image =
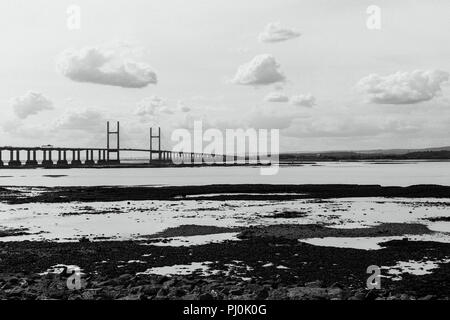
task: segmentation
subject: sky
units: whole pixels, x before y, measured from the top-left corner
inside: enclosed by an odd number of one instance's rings
[[[281,151],[349,150],[389,148],[418,148],[450,145],[450,42],[448,37],[450,5],[448,0],[406,0],[402,1],[366,0],[244,0],[240,1],[218,0],[70,0],[18,0],[0,2],[0,31],[2,46],[0,55],[0,145],[33,146],[47,144],[78,147],[105,145],[106,120],[121,121],[121,145],[125,147],[148,147],[148,127],[161,126],[164,144],[169,146],[171,133],[178,128],[192,128],[194,121],[202,120],[205,128],[231,129],[236,128],[279,129]]]

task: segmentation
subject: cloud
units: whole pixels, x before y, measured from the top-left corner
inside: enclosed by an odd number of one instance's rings
[[[445,82],[449,80],[449,73],[444,71],[436,70],[416,70],[412,72],[399,72],[386,76],[381,76],[377,74],[372,74],[361,79],[357,84],[357,88],[366,94],[369,102],[377,104],[413,104],[431,100],[441,93],[441,85]]]
[[[57,68],[61,74],[74,81],[131,88],[142,88],[148,85],[157,83],[157,76],[150,66],[144,63],[137,62],[127,58],[120,47],[111,48],[101,47],[86,47],[79,50],[67,50],[60,55],[57,62]]]
[[[315,98],[313,95],[309,94],[299,94],[301,95],[296,95],[291,97],[290,102],[293,105],[298,106],[309,107],[313,107],[315,104],[316,99]]]
[[[289,100],[288,96],[285,95],[285,94],[277,92],[272,92],[265,96],[264,101],[269,102],[288,102]]]
[[[279,22],[274,22],[268,24],[263,32],[259,34],[258,38],[260,42],[280,42],[299,37],[302,34],[295,30],[290,28],[282,27]]]
[[[29,92],[22,96],[11,99],[11,105],[15,113],[19,118],[24,119],[29,116],[37,114],[45,110],[49,110],[53,109],[53,103],[46,97],[41,93],[29,91]]]
[[[266,85],[278,82],[282,82],[285,81],[285,77],[279,70],[280,66],[272,55],[266,54],[256,55],[250,62],[244,64],[239,67],[235,76],[231,83],[243,85]]]
[[[394,134],[407,134],[417,132],[421,129],[420,124],[407,120],[403,120],[379,117],[367,116],[336,116],[329,116],[319,117],[312,119],[296,119],[294,124],[286,130],[283,131],[283,135],[288,136],[302,138],[336,138],[365,137]]]
[[[89,108],[78,110],[69,110],[58,119],[54,123],[53,129],[74,130],[93,132],[100,132],[105,130],[105,122],[107,121],[102,112],[95,109]]]
[[[178,101],[177,107],[178,105],[178,110],[183,113],[187,113],[191,111],[191,108],[185,105],[182,101]]]
[[[156,116],[162,113],[173,114],[173,112],[167,105],[166,100],[158,96],[153,95],[149,97],[145,98],[139,102],[136,110],[135,111],[135,115],[142,116]]]

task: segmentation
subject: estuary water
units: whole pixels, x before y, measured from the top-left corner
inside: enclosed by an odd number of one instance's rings
[[[435,162],[429,161],[412,161],[408,162],[322,162],[292,166],[284,165],[280,166],[278,172],[273,175],[261,175],[261,167],[253,166],[227,167],[182,167],[160,168],[112,168],[98,169],[94,168],[50,169],[0,169],[0,186],[101,186],[176,185],[237,184],[377,184],[385,186],[405,186],[417,184],[431,184],[450,185],[450,162],[440,161]]]

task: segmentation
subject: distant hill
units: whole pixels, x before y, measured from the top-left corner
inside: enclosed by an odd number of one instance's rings
[[[399,149],[377,150],[351,151],[336,151],[316,152],[282,153],[280,155],[280,160],[293,161],[327,161],[350,160],[429,160],[433,159],[446,160],[450,160],[450,147],[432,147],[434,148],[414,149]]]

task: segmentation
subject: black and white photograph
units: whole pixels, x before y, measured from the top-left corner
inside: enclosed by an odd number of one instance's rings
[[[270,304],[281,299],[286,307],[316,300],[331,306],[335,300],[353,304],[352,300],[439,301],[450,300],[450,5],[449,0],[238,0],[14,0],[0,2],[0,250],[0,301],[59,300],[105,301],[136,300],[151,307],[163,302],[176,319],[236,318],[257,319],[276,318]]]

